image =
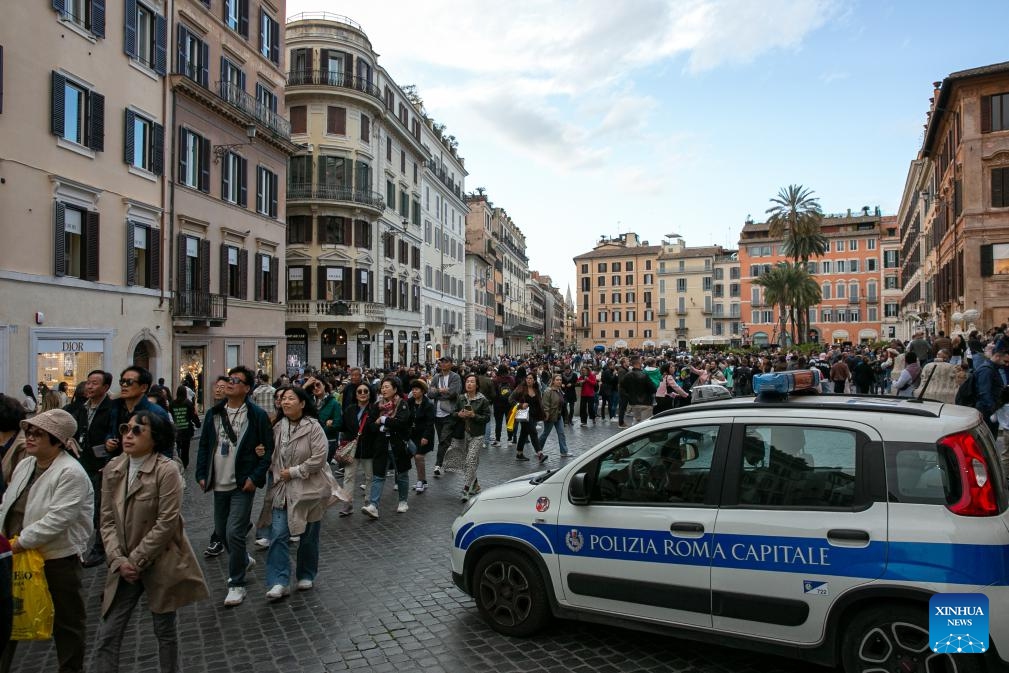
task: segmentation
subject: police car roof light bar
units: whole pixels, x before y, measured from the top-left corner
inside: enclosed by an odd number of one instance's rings
[[[820,389],[820,372],[816,370],[797,370],[793,371],[777,372],[763,374],[759,374],[753,377],[753,390],[758,402],[786,401],[791,394],[818,394]]]

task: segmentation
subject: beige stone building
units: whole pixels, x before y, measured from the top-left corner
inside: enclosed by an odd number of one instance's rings
[[[643,348],[645,342],[656,343],[659,302],[656,280],[657,258],[663,247],[659,245],[649,245],[647,241],[641,241],[636,233],[626,233],[614,238],[602,238],[593,250],[575,257],[578,319],[575,329],[578,348],[589,349],[600,344],[608,348]]]
[[[171,25],[171,70],[167,103],[174,121],[166,142],[166,175],[170,175],[168,194],[167,274],[174,296],[172,304],[176,376],[192,375],[197,382],[208,381],[240,363],[275,377],[285,371],[284,305],[285,183],[288,156],[295,150],[284,108],[285,52],[283,42],[284,0],[176,0]],[[203,385],[197,393],[205,400]]]
[[[935,85],[922,148],[910,168],[899,212],[901,245],[902,314],[909,331],[922,327],[951,333],[976,327],[985,329],[1009,320],[1009,63],[1002,63],[952,73]]]
[[[102,368],[117,373],[134,360],[171,381],[172,328],[169,295],[161,254],[168,242],[164,214],[168,208],[162,191],[163,175],[171,170],[165,131],[168,114],[162,93],[169,62],[168,22],[161,2],[113,3],[59,1],[5,3],[0,27],[0,238],[0,391],[19,397],[23,384],[81,382],[92,368]]]
[[[663,243],[657,255],[658,275],[657,297],[658,301],[658,318],[657,345],[661,348],[674,347],[683,351],[693,344],[729,345],[740,340],[741,298],[739,263],[734,251],[725,250],[720,246],[687,247],[682,238],[673,237]]]

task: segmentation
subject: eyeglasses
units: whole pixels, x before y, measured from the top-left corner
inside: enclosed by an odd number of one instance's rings
[[[138,379],[120,379],[118,384],[122,387],[129,387],[137,383],[138,383]]]
[[[356,391],[357,396],[358,395],[362,395],[362,394],[366,395],[370,395],[370,390],[361,389]]]
[[[143,435],[143,425],[137,424],[130,425],[125,423],[120,425],[118,429],[121,436],[125,436],[131,433],[135,436]]]
[[[231,376],[226,380],[230,383],[235,384],[240,384],[248,386],[249,385],[244,378],[235,376]]]
[[[40,439],[45,437],[49,434],[47,431],[34,427],[30,427],[24,431],[25,437],[28,439]]]

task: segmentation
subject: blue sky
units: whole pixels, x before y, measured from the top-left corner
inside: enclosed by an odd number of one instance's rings
[[[381,1],[340,4],[318,0],[288,0],[287,14],[323,10],[347,15],[362,24],[384,66],[399,84],[416,84],[430,114],[456,136],[468,169],[467,192],[483,186],[494,204],[505,208],[525,233],[531,268],[550,275],[563,293],[576,277],[572,257],[590,250],[600,237],[633,231],[653,244],[675,231],[690,245],[735,245],[747,214],[761,220],[769,199],[783,186],[797,182],[814,189],[827,213],[879,206],[888,215],[897,210],[908,165],[919,149],[932,86],[951,72],[1009,60],[1004,37],[1009,4],[998,2],[881,2],[833,0],[584,0],[469,0]]]

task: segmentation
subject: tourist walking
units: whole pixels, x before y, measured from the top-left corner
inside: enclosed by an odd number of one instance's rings
[[[529,461],[528,457],[523,454],[526,441],[530,442],[541,464],[546,460],[546,456],[542,451],[535,425],[544,418],[542,406],[542,398],[539,392],[535,375],[527,374],[519,383],[510,398],[513,405],[519,405],[516,414],[515,423],[519,428],[518,440],[516,450],[516,460],[523,461]]]
[[[408,512],[409,474],[411,457],[406,446],[411,423],[409,406],[400,394],[398,377],[388,376],[382,380],[379,388],[380,396],[368,411],[369,418],[363,429],[365,447],[370,450],[373,463],[373,474],[370,486],[369,502],[361,511],[373,519],[379,518],[379,505],[386,479],[390,458],[395,469],[395,483],[398,494],[397,514]]]
[[[195,429],[201,428],[201,422],[194,403],[188,398],[188,390],[185,385],[179,384],[170,408],[175,426],[175,449],[182,462],[184,469],[188,467],[190,460],[190,448],[192,440],[195,434]]]
[[[543,433],[538,437],[541,450],[545,448],[546,441],[552,429],[556,431],[560,456],[564,458],[569,456],[564,429],[563,409],[565,404],[564,400],[562,375],[558,373],[553,375],[549,386],[542,392],[542,406],[544,417]]]
[[[350,391],[353,401],[348,405],[345,400],[342,412],[343,418],[341,445],[357,440],[356,446],[350,460],[344,467],[343,486],[348,499],[339,512],[340,517],[350,516],[353,512],[358,467],[363,471],[363,479],[361,487],[365,492],[365,506],[369,503],[367,492],[371,484],[373,473],[373,456],[371,448],[363,444],[368,438],[362,435],[362,429],[367,424],[369,410],[373,402],[372,388],[361,379]]]
[[[456,410],[453,414],[453,421],[457,428],[461,428],[461,433],[454,429],[453,434],[455,438],[450,450],[446,455],[446,471],[462,472],[464,479],[462,490],[462,500],[466,501],[469,497],[479,492],[480,488],[477,478],[480,451],[483,447],[484,428],[490,418],[491,408],[490,402],[479,390],[479,380],[477,374],[468,374],[464,380],[464,394],[458,398]]]
[[[417,481],[414,490],[419,494],[425,492],[428,484],[426,477],[426,455],[432,451],[435,445],[434,424],[434,417],[435,413],[434,404],[426,396],[428,385],[421,379],[416,379],[411,382],[408,402],[411,415],[411,425],[409,433],[409,443],[408,447],[412,454],[417,474]]]

